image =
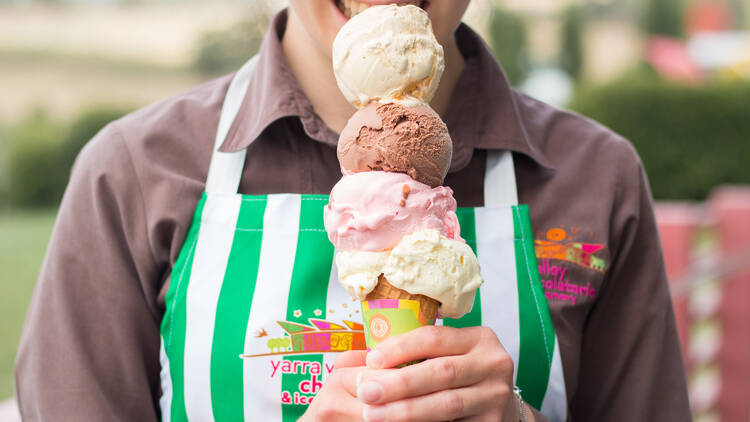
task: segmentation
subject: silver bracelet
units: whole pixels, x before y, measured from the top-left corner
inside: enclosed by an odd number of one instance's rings
[[[519,407],[519,422],[527,422],[525,409],[523,400],[521,394],[521,389],[516,386],[514,386],[513,393],[516,398],[517,398]]]

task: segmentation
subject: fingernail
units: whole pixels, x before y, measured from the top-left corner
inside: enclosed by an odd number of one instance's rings
[[[381,352],[375,350],[371,350],[371,351],[367,353],[366,359],[366,363],[368,367],[375,368],[380,368],[383,366],[384,358]]]
[[[365,406],[363,413],[363,419],[367,422],[382,422],[386,420],[386,410],[385,406]]]
[[[367,403],[374,403],[378,401],[382,397],[383,391],[382,387],[379,383],[372,381],[365,381],[358,386],[357,395],[359,399]]]

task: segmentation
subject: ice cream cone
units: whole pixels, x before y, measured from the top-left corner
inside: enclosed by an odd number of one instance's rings
[[[415,300],[420,302],[420,311],[427,320],[432,320],[436,319],[440,302],[424,295],[412,294],[402,289],[400,289],[390,284],[385,277],[381,274],[375,287],[366,297],[365,300],[388,299],[402,299]]]

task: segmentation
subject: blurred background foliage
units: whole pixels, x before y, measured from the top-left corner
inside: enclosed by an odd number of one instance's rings
[[[683,35],[683,0],[650,0],[646,2],[646,7],[643,25],[646,32],[652,34],[664,35],[668,36],[679,37]]]
[[[97,106],[83,111],[71,121],[62,122],[56,121],[42,110],[36,110],[27,117],[6,129],[9,162],[8,179],[0,196],[7,199],[7,207],[17,209],[54,207],[59,203],[68,181],[70,170],[79,151],[92,137],[108,123],[123,116],[132,109],[124,106]]]
[[[494,55],[503,65],[503,69],[507,77],[513,84],[517,84],[524,80],[528,73],[530,64],[526,49],[527,48],[526,31],[524,23],[518,15],[510,12],[501,8],[491,8],[489,27],[489,38],[488,42]]]
[[[585,18],[583,8],[579,5],[569,5],[562,16],[561,41],[561,52],[565,53],[560,55],[560,68],[566,72],[573,80],[578,81],[582,75],[584,58],[583,53],[583,44],[582,35],[585,24]]]
[[[750,83],[713,83],[702,85],[685,85],[663,82],[648,71],[634,73],[605,85],[579,89],[570,106],[573,110],[592,118],[611,128],[631,141],[639,153],[647,171],[654,196],[661,199],[686,200],[704,200],[715,186],[728,183],[739,184],[750,184],[750,168],[745,160],[750,157]]]
[[[198,41],[196,56],[192,64],[194,70],[205,75],[217,75],[230,72],[238,68],[259,49],[264,34],[262,21],[267,17],[263,15],[253,15],[246,19],[233,25],[226,29],[221,29],[207,32],[201,35]]]

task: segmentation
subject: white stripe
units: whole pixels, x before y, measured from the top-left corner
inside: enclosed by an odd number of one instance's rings
[[[205,202],[186,299],[186,329],[184,359],[184,391],[186,412],[189,420],[213,421],[210,386],[210,370],[212,343],[217,304],[233,240],[241,203],[241,195],[209,195]]]
[[[172,381],[170,372],[169,361],[165,349],[163,338],[160,337],[160,351],[159,355],[161,368],[160,373],[161,386],[162,394],[159,400],[161,411],[161,422],[170,422],[171,418],[172,392]]]
[[[475,217],[477,244],[477,254],[484,282],[480,289],[480,293],[483,325],[492,328],[495,332],[514,363],[514,380],[516,379],[520,346],[519,321],[519,315],[513,217],[510,208],[475,208]]]
[[[225,97],[218,125],[215,139],[214,152],[211,157],[205,190],[208,193],[237,193],[244,165],[247,148],[234,152],[222,152],[218,151],[225,139],[244,99],[247,90],[258,58],[254,56],[241,67],[231,82]]]
[[[260,253],[257,279],[246,332],[245,353],[257,353],[250,350],[250,344],[257,332],[269,324],[276,325],[275,319],[285,317],[298,239],[301,204],[301,195],[269,195],[263,222],[263,235]],[[259,357],[257,358],[243,359],[244,421],[258,420],[261,416],[265,420],[281,420],[280,396],[282,376],[278,373],[271,379],[272,368],[269,362],[271,358]],[[279,360],[283,358],[277,356],[272,359]]]
[[[487,156],[484,184],[484,207],[507,207],[518,204],[517,190],[514,166],[512,154],[510,151],[505,151],[489,150]]]
[[[556,339],[548,387],[542,405],[541,411],[552,422],[562,422],[566,420],[567,416],[567,401],[566,390],[558,341]]]

